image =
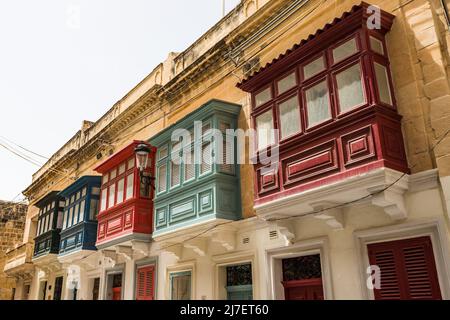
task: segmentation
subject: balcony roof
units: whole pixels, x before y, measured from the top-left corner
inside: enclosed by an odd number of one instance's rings
[[[329,30],[346,29],[352,28],[352,24],[355,27],[360,27],[364,25],[368,18],[372,15],[367,9],[372,5],[362,2],[360,4],[352,7],[351,10],[343,13],[340,18],[336,17],[331,23],[327,23],[324,27],[317,30],[314,34],[310,34],[307,38],[302,40],[286,51],[246,78],[236,85],[237,87],[245,91],[250,91],[256,84],[262,80],[266,83],[268,82],[268,76],[274,68],[281,68],[292,63],[293,60],[297,60],[299,56],[307,53],[308,48],[312,43],[316,43],[324,40],[324,34],[328,33]],[[384,33],[389,30],[395,17],[395,16],[385,11],[381,10],[381,31]]]
[[[35,205],[35,206],[40,208],[41,207],[47,203],[47,202],[52,201],[58,198],[59,191],[51,191],[38,201]]]
[[[143,143],[147,144],[153,151],[153,152],[157,151],[151,145],[145,142],[137,140],[134,140],[134,141],[121,150],[111,156],[94,169],[97,172],[102,174],[107,172],[117,166],[122,162],[126,160],[132,156],[134,156],[134,150],[137,145]]]
[[[101,180],[101,176],[83,176],[77,180],[65,189],[59,193],[60,196],[67,197],[79,190],[84,186],[87,184],[91,185],[92,184],[100,184]]]

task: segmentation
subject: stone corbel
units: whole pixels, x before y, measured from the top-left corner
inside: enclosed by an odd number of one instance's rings
[[[132,244],[132,249],[138,254],[145,255],[143,256],[148,256],[150,251],[150,244],[146,242],[138,241],[133,241]]]
[[[207,243],[205,239],[195,239],[185,242],[183,245],[185,248],[193,250],[196,254],[200,256],[204,256],[206,255]]]
[[[162,245],[161,249],[173,255],[177,260],[181,259],[182,254],[183,250],[183,245],[179,244],[168,243],[163,245]]]
[[[372,195],[371,200],[373,205],[378,206],[384,209],[385,213],[389,215],[391,219],[396,220],[401,220],[407,218],[407,212],[405,204],[404,195],[406,189],[393,185],[389,189],[382,191],[384,187],[376,187],[368,189],[368,192]]]
[[[53,262],[48,265],[48,268],[50,272],[54,272],[58,271],[62,267],[60,263],[58,262]]]
[[[133,251],[132,247],[122,246],[117,246],[116,248],[116,252],[118,255],[122,255],[125,259],[129,261],[133,259]]]
[[[314,211],[319,212],[312,216],[317,219],[322,220],[330,227],[334,230],[340,230],[344,229],[345,225],[344,213],[342,207],[336,207],[340,204],[333,202],[324,201],[320,202],[315,202],[310,204]]]
[[[216,232],[212,234],[211,239],[212,242],[220,244],[223,247],[228,251],[232,251],[235,249],[236,245],[236,234],[235,230],[222,230]]]
[[[281,221],[270,222],[269,232],[273,231],[277,231],[280,235],[284,242],[285,247],[293,244],[296,237],[295,232],[294,224],[292,221],[290,222],[286,220],[279,220]]]
[[[117,255],[115,251],[107,250],[103,250],[102,253],[102,259],[103,265],[107,267],[107,268],[111,268],[115,266],[117,262]]]

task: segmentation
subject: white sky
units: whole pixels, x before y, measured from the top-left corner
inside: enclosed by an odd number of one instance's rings
[[[0,2],[0,135],[45,156],[50,156],[79,130],[83,119],[95,121],[151,71],[156,65],[164,60],[170,51],[180,52],[186,48],[221,18],[221,0],[70,0],[16,0]],[[0,200],[11,200],[31,183],[31,175],[39,168],[0,147]],[[227,13],[241,0],[227,0]]]

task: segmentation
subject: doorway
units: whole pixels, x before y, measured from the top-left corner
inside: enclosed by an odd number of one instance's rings
[[[53,300],[61,300],[62,296],[63,282],[63,277],[61,276],[55,278],[54,291],[54,295]]]
[[[100,282],[100,278],[98,277],[91,280],[93,281],[92,292],[92,300],[98,300],[99,298]]]
[[[106,299],[108,300],[122,300],[123,275],[123,273],[121,272],[115,272],[113,273],[107,274],[107,278]]]
[[[40,282],[38,298],[38,300],[46,300],[47,286],[47,281],[45,280]]]
[[[282,259],[282,283],[284,291],[285,300],[324,300],[321,265],[320,254],[316,254],[314,255],[309,255],[290,258]]]

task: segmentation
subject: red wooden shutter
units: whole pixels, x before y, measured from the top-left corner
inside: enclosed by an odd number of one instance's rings
[[[431,239],[427,237],[416,238],[372,244],[368,245],[369,259],[371,265],[379,265],[381,272],[381,288],[374,290],[375,299],[386,299],[390,300],[395,299],[441,299],[441,295],[432,247]]]
[[[136,282],[136,300],[154,300],[154,265],[142,267],[137,269]]]

